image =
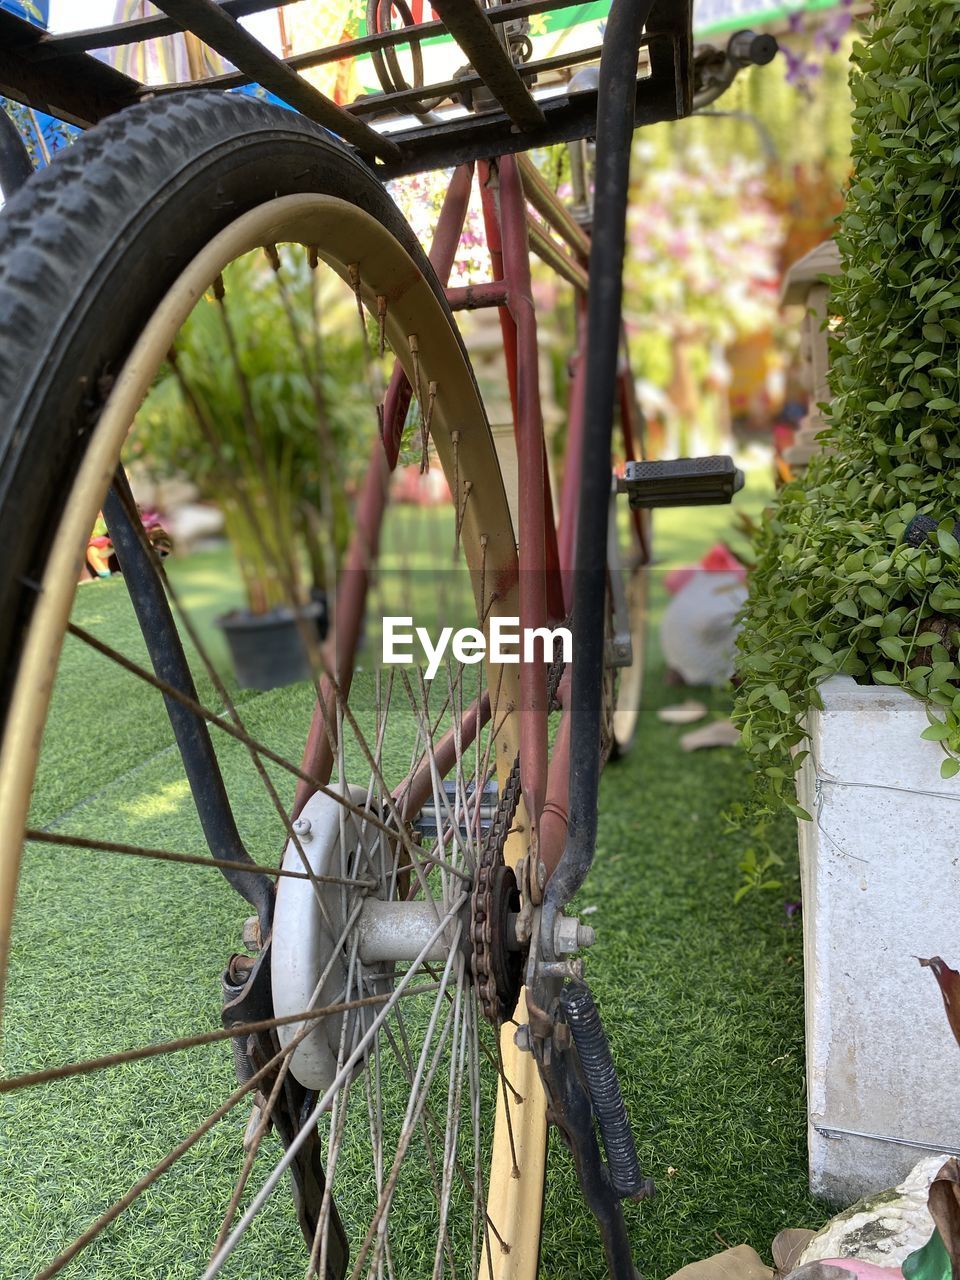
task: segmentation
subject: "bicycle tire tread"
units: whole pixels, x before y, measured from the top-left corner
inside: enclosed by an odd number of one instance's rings
[[[33,175],[0,214],[0,544],[11,550],[0,576],[0,724],[15,675],[16,650],[32,605],[23,579],[39,580],[52,533],[48,529],[77,466],[106,394],[111,375],[116,373],[150,312],[185,265],[216,232],[246,210],[276,195],[315,190],[339,195],[376,216],[409,251],[441,300],[444,294],[419,243],[372,169],[331,134],[294,112],[242,95],[202,90],[148,101],[110,117],[56,155],[51,165]],[[202,187],[195,219],[187,196]],[[253,176],[249,191],[240,181],[240,170]]]

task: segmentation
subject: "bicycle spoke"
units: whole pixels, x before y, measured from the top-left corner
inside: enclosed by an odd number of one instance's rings
[[[408,1087],[412,1084],[414,1071],[412,1055],[401,1009],[397,1009],[396,1025],[400,1038],[399,1044],[389,1024],[385,1027],[385,1035]],[[419,1122],[435,1196],[439,1200],[442,1185],[438,1174],[434,1141],[440,1132],[440,1128],[428,1106],[424,1106]],[[382,1115],[380,1121],[379,1173],[377,1187],[378,1201],[384,1190],[382,1139]],[[389,1257],[389,1226],[388,1222],[385,1241],[385,1254]],[[449,1252],[452,1266],[452,1248]]]
[[[448,1088],[448,1100],[444,1138],[443,1169],[443,1182],[440,1199],[440,1231],[435,1255],[432,1280],[440,1280],[443,1252],[450,1249],[447,1226],[453,1182],[454,1160],[460,1125],[463,1072],[463,1057],[466,1050],[467,1024],[461,1005],[465,983],[462,979],[457,986],[454,1020],[454,1044],[456,1048],[459,1030],[459,1052],[451,1052]],[[451,1262],[451,1270],[455,1276],[455,1268]]]
[[[436,999],[413,1082],[402,1129],[390,1174],[379,1199],[376,1212],[368,1228],[350,1279],[358,1280],[375,1237],[378,1241],[370,1271],[374,1269],[382,1247],[383,1232],[381,1225],[392,1201],[401,1166],[418,1121],[452,1023],[454,1010],[450,1009],[445,1019],[431,1058],[430,1053],[434,1040],[446,985],[455,962],[463,963],[458,948],[461,929],[458,925],[441,979],[441,989]]]
[[[314,1020],[360,1008],[382,1005],[392,1000],[397,993],[372,994],[354,1001],[341,1001],[319,1008],[248,1023],[238,1024],[230,1028],[207,1032],[91,1058],[78,1063],[68,1064],[0,1079],[0,1094],[7,1093],[128,1063],[271,1030],[305,1020]],[[432,983],[413,988],[401,994],[410,997],[430,993],[436,990],[436,984]]]
[[[308,1279],[314,1271],[322,1278],[327,1275],[327,1257],[329,1242],[329,1226],[332,1203],[332,1188],[343,1139],[353,1078],[349,1076],[343,1088],[333,1099],[326,1159],[325,1185],[306,1271]],[[342,1022],[336,1065],[338,1074],[342,1072],[347,1051],[347,1039],[350,1021],[345,1018]],[[358,944],[355,940],[350,957],[347,978],[347,990],[361,985],[357,979],[357,954]],[[357,1027],[354,1023],[353,1030],[355,1040]]]
[[[335,800],[351,813],[383,831],[389,836],[399,837],[398,831],[351,802],[334,789],[324,785],[284,757],[179,690],[159,679],[149,671],[77,624],[69,622],[66,629],[69,633],[149,685],[175,700],[229,736],[254,749],[264,758],[274,763],[298,779],[305,782],[316,792]]]
[[[25,841],[97,851],[112,852],[161,861],[211,867],[252,873],[257,872],[287,878],[309,880],[318,884],[342,884],[357,888],[376,888],[378,880],[342,877],[333,875],[320,875],[251,863],[243,863],[203,856],[133,845],[70,834],[28,828],[24,834]]]
[[[255,1088],[311,1031],[309,1026],[302,1029],[286,1047],[282,1049],[228,1097],[226,1101],[211,1114],[120,1198],[36,1276],[36,1280],[50,1280],[91,1243],[108,1226],[182,1157],[201,1138],[232,1110],[240,1100]]]
[[[501,1246],[505,1244],[485,1209],[481,1177],[470,1177],[459,1156],[454,1155],[454,1166],[463,1186],[471,1197],[475,1218],[478,1211],[486,1219],[485,1230],[493,1232]],[[403,1055],[388,1030],[387,1039],[410,1086],[413,1076],[412,1054],[404,1027],[403,1011],[398,1009],[395,1021],[404,1050]],[[442,1141],[444,1134],[443,1127],[428,1105],[423,1108],[423,1116],[435,1138]],[[474,1049],[467,1056],[468,1074],[471,1090],[471,1099],[478,1101],[478,1095],[474,1091],[477,1056]],[[475,1045],[477,1041],[476,1028],[475,1003],[470,1001],[467,1007],[471,1043]],[[480,1160],[482,1152],[479,1127],[473,1136],[475,1157]],[[477,1275],[475,1263],[471,1275]],[[475,1112],[472,1104],[471,1118]]]
[[[321,1115],[329,1105],[346,1076],[352,1069],[390,1014],[396,1001],[406,988],[434,942],[455,917],[467,896],[463,895],[456,901],[453,908],[446,913],[409,970],[401,977],[384,1008],[376,1015],[371,1024],[349,1056],[343,1068],[316,1104],[303,1126],[267,1179],[264,1185],[205,1272],[202,1280],[213,1280],[273,1191],[283,1174],[292,1162],[300,1148],[315,1128]]]

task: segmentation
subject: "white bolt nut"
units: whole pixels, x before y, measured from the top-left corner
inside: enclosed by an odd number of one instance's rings
[[[576,917],[570,917],[560,914],[556,919],[554,933],[554,950],[557,955],[569,954],[590,946],[595,942],[595,930],[590,926],[582,925]]]
[[[302,841],[309,840],[311,833],[311,824],[309,819],[301,817],[297,819],[293,822],[293,830],[296,835]]]

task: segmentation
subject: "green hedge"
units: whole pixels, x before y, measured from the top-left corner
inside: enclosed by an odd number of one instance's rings
[[[841,318],[831,338],[833,404],[825,441],[833,452],[815,461],[802,481],[786,486],[760,532],[740,648],[737,712],[747,748],[756,758],[765,804],[794,803],[793,780],[804,735],[798,720],[818,702],[817,685],[833,673],[848,673],[860,682],[899,685],[928,701],[932,724],[923,735],[944,743],[943,776],[960,771],[960,658],[960,547],[953,531],[960,503],[960,0],[880,0],[870,28],[854,46],[851,86],[854,99],[853,175],[837,234],[843,272],[834,283],[832,311]],[[918,548],[906,544],[904,531],[917,513],[932,515],[939,525]]]

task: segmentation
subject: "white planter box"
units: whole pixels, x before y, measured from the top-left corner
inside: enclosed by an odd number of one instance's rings
[[[928,721],[922,704],[899,689],[859,686],[847,678],[833,678],[822,686],[824,710],[810,715],[810,751],[798,779],[799,801],[815,820],[799,824],[803,908],[810,1185],[813,1193],[842,1204],[897,1183],[926,1151],[960,1154],[960,1049],[949,1030],[937,982],[915,957],[936,955],[960,969],[960,778],[940,779],[941,748],[919,738]]]

